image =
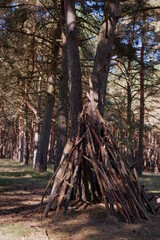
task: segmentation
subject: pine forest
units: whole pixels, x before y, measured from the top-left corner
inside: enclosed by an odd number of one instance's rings
[[[160,82],[160,0],[78,0],[0,0],[0,7],[0,216],[0,240],[39,240],[43,239],[68,240],[108,240],[129,240],[160,239]]]

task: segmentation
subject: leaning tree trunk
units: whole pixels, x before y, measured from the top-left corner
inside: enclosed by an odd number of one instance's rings
[[[71,0],[64,0],[65,12],[66,24],[66,28],[67,48],[68,68],[69,77],[70,91],[70,104],[71,124],[71,130],[70,137],[73,138],[76,136],[78,124],[78,116],[82,109],[82,89],[81,76],[80,61],[79,57],[78,40],[77,28],[75,10],[75,2]]]
[[[116,26],[117,20],[117,16],[119,5],[119,0],[109,0],[108,2],[107,0],[104,9],[104,15],[102,25],[100,30],[99,37],[96,54],[94,61],[94,65],[93,72],[92,81],[94,93],[94,99],[98,104],[98,108],[100,112],[100,113],[103,117],[104,111],[105,99],[107,83],[108,76],[109,72],[110,64],[112,53],[113,40],[114,40]]]

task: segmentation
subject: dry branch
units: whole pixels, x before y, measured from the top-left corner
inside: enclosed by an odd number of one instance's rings
[[[66,146],[58,169],[52,178],[49,184],[54,180],[52,190],[47,205],[42,217],[46,217],[51,208],[56,210],[57,215],[59,213],[60,209],[64,207],[64,213],[66,213],[69,205],[72,200],[94,203],[101,200],[105,203],[107,213],[118,217],[128,223],[141,221],[143,219],[148,219],[148,211],[155,214],[154,209],[141,185],[137,176],[135,168],[131,168],[128,164],[125,158],[121,154],[108,126],[98,111],[91,95],[91,101],[87,101],[83,107],[83,110],[79,118],[79,124],[75,141],[71,142],[69,140]]]

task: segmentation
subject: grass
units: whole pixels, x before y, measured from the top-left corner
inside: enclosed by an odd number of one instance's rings
[[[151,193],[160,194],[160,174],[156,174],[150,173],[145,172],[140,179],[142,184],[146,185],[145,186],[145,189],[149,192]]]
[[[10,223],[5,226],[3,225],[0,230],[0,239],[3,240],[47,240],[47,236],[45,230],[37,227],[33,225],[30,222],[30,224],[27,222],[18,222],[16,223]]]
[[[16,185],[28,185],[28,184],[43,186],[44,188],[52,174],[52,168],[50,167],[47,171],[47,172],[42,173],[38,173],[33,170],[32,164],[29,164],[29,166],[25,166],[18,162],[16,162],[12,160],[6,160],[5,164],[2,164],[2,161],[4,160],[0,160],[1,164],[0,165],[1,172],[0,170],[0,191],[5,191],[5,187],[8,187]]]

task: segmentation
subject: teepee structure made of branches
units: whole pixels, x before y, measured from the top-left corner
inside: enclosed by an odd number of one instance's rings
[[[93,203],[103,201],[106,208],[106,214],[111,214],[123,220],[128,223],[135,222],[139,222],[143,219],[148,219],[148,213],[149,211],[154,214],[155,212],[151,203],[139,181],[135,168],[129,166],[126,160],[122,155],[119,150],[115,140],[108,126],[100,114],[91,95],[90,95],[83,106],[83,109],[79,117],[77,136],[75,140],[73,141],[68,140],[65,148],[58,168],[52,177],[46,189],[47,190],[49,185],[52,184],[52,189],[47,204],[43,213],[43,217],[46,217],[51,209],[55,210],[56,214],[63,208],[65,214],[69,206],[73,199],[76,200]]]

